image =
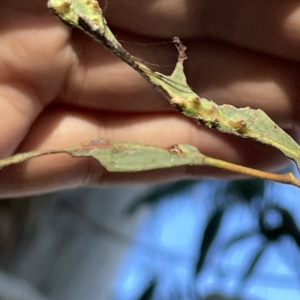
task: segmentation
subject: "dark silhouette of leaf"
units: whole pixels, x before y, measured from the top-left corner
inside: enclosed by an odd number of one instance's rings
[[[210,295],[209,295],[204,298],[203,300],[243,300],[240,298],[235,298],[237,297],[231,298],[232,297],[227,297],[224,295],[215,293]]]
[[[151,300],[155,298],[153,298],[155,290],[157,286],[157,279],[155,278],[151,280],[148,286],[141,296],[136,300]]]
[[[211,246],[215,239],[219,230],[225,211],[223,208],[218,208],[213,214],[208,221],[203,236],[202,242],[200,246],[199,256],[195,269],[195,275],[197,275],[201,272],[205,262],[208,253],[211,247]]]
[[[265,190],[265,181],[260,179],[250,179],[248,180],[238,180],[230,181],[227,186],[225,190],[226,193],[230,195],[231,194],[236,194],[243,200],[247,202],[250,202],[254,197],[258,197],[263,198],[263,197]]]
[[[257,251],[252,260],[248,268],[247,272],[243,275],[242,280],[242,282],[245,282],[252,274],[256,266],[263,254],[267,248],[267,244],[265,245],[264,245]]]
[[[186,191],[191,189],[192,187],[200,182],[199,180],[183,180],[181,181],[169,184],[162,185],[157,187],[153,190],[148,193],[143,197],[139,196],[139,198],[135,201],[133,201],[126,211],[126,213],[130,215],[131,214],[135,213],[138,209],[145,205],[153,205],[157,203],[167,196],[170,197]]]
[[[251,238],[252,237],[258,234],[258,232],[254,231],[250,231],[248,232],[244,232],[235,236],[231,238],[224,244],[222,248],[222,252],[225,252],[227,250],[236,243],[237,243],[245,239]]]
[[[261,233],[271,242],[275,241],[279,238],[285,235],[292,237],[292,238],[300,249],[300,234],[299,229],[291,213],[287,210],[283,208],[276,205],[269,205],[260,213],[259,218],[259,224]],[[266,219],[269,212],[273,212],[278,213],[281,218],[281,223],[276,226],[269,225]]]
[[[184,144],[180,144],[165,148],[134,142],[116,142],[100,138],[93,140],[61,149],[43,150],[36,150],[18,154],[0,160],[0,169],[11,165],[20,163],[39,156],[62,153],[67,153],[74,157],[88,157],[96,160],[109,172],[136,172],[175,167],[186,166],[211,166],[256,177],[295,185],[300,187],[300,180],[295,177],[293,173],[280,174],[270,173],[238,165],[203,155],[195,146]]]

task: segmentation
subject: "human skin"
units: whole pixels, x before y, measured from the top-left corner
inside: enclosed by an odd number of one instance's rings
[[[255,168],[275,170],[288,162],[279,152],[250,140],[230,136],[201,126],[181,115],[143,78],[102,46],[78,30],[69,28],[51,15],[44,0],[2,0],[0,24],[0,157],[5,158],[15,153],[38,149],[61,148],[100,137],[120,141],[134,141],[166,147],[179,143],[187,143],[195,146],[206,155]],[[300,5],[299,1],[286,0],[244,1],[188,0],[109,0],[107,4],[102,1],[110,27],[123,42],[124,47],[140,58],[150,63],[149,67],[160,66],[161,72],[170,73],[177,56],[175,47],[170,42],[174,36],[179,36],[188,48],[185,69],[189,84],[201,96],[221,104],[226,103],[241,107],[261,108],[274,120],[296,138],[299,118]],[[109,173],[96,161],[86,158],[72,158],[65,154],[60,154],[33,159],[27,162],[0,170],[0,197],[24,196],[78,186],[103,185],[114,183],[157,182],[187,178],[200,178],[206,176],[232,176],[227,172],[206,167],[184,167],[129,174]]]

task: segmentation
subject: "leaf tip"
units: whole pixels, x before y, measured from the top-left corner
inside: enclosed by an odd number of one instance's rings
[[[183,63],[183,61],[187,59],[187,56],[185,52],[187,48],[187,47],[183,45],[183,44],[179,38],[180,37],[174,37],[173,40],[173,42],[175,45],[179,54],[178,57],[178,62]]]

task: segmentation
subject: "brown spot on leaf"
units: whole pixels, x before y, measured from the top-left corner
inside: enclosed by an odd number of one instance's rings
[[[175,155],[179,156],[183,154],[183,151],[177,146],[179,145],[174,145],[172,146],[167,149],[171,154],[175,154]]]
[[[98,149],[111,148],[113,146],[108,140],[102,139],[96,139],[94,140],[93,140],[83,143],[79,146],[80,148],[80,149],[89,151],[91,150]]]
[[[241,134],[245,134],[247,131],[247,124],[245,120],[241,120],[239,121],[230,121],[229,124],[230,127],[235,130],[239,133]]]
[[[178,61],[182,63],[183,63],[184,60],[188,58],[187,57],[185,53],[185,51],[187,48],[188,47],[184,46],[180,39],[178,37],[174,37],[173,39],[173,43],[174,43],[177,49],[179,54],[178,57]]]
[[[97,1],[91,0],[87,2],[89,3],[87,4],[90,4],[92,8],[96,10],[97,8],[99,11],[99,5]]]

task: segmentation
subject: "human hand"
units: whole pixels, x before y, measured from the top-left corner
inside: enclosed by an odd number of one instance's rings
[[[2,158],[20,152],[36,149],[60,148],[99,137],[115,140],[136,141],[165,147],[179,143],[187,143],[195,146],[206,155],[257,168],[275,168],[286,162],[282,155],[274,150],[251,141],[219,133],[200,126],[178,114],[157,91],[138,74],[94,41],[77,30],[72,30],[62,24],[50,14],[44,1],[38,0],[25,1],[5,0],[0,21],[0,75],[1,119],[0,154]],[[233,0],[220,4],[215,1],[171,1],[157,0],[141,1],[137,0],[123,1],[109,0],[106,14],[110,26],[119,37],[127,41],[124,46],[142,59],[159,65],[170,72],[167,66],[176,61],[176,52],[172,44],[163,44],[158,42],[172,40],[173,36],[179,36],[188,47],[188,60],[185,64],[187,77],[190,85],[199,95],[217,102],[263,109],[280,125],[296,134],[295,127],[299,121],[298,86],[299,41],[300,25],[297,16],[300,6],[294,1],[253,1],[236,5]],[[74,158],[62,154],[37,158],[22,164],[3,169],[0,173],[0,196],[12,196],[39,193],[75,186],[119,182],[157,181],[209,175],[229,176],[223,171],[207,168],[184,167],[130,174],[108,173],[92,159]]]

